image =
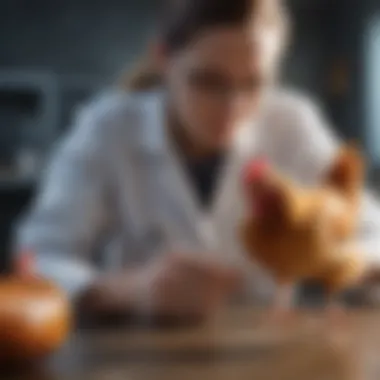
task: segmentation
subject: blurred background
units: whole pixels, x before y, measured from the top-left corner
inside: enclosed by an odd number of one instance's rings
[[[4,270],[4,264],[11,244],[11,229],[16,219],[29,203],[38,185],[40,172],[53,145],[68,128],[77,107],[102,88],[112,84],[123,71],[136,61],[154,30],[157,0],[0,0],[0,270]],[[369,155],[369,179],[374,188],[380,188],[380,0],[288,0],[293,20],[293,38],[283,70],[283,82],[309,94],[317,100],[339,134],[344,138],[357,139]]]

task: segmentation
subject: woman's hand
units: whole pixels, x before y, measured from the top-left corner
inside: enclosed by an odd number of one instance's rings
[[[145,315],[170,317],[182,319],[197,318],[205,318],[213,314],[217,309],[225,304],[233,293],[237,291],[242,283],[242,279],[239,272],[222,264],[214,259],[204,256],[185,254],[167,254],[154,259],[145,266],[137,269],[110,276],[99,281],[92,289],[92,308],[103,311],[128,311]]]
[[[228,297],[237,290],[242,281],[239,272],[210,258],[181,254],[170,254],[160,258],[141,271],[137,279],[135,299],[135,303],[140,310],[154,314],[183,317],[206,317],[214,312],[227,301]]]

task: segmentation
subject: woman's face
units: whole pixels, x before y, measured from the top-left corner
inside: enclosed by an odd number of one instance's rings
[[[170,97],[175,114],[191,142],[206,150],[215,150],[227,145],[234,130],[243,122],[254,115],[264,89],[269,81],[269,68],[267,60],[270,50],[267,45],[269,41],[262,38],[254,38],[254,34],[246,28],[230,27],[211,29],[200,35],[187,47],[165,59],[165,67]]]

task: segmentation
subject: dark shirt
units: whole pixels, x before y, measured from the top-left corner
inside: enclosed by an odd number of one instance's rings
[[[220,170],[223,168],[225,161],[226,154],[223,152],[197,160],[186,157],[182,157],[182,161],[184,165],[186,173],[202,207],[206,208],[210,207],[213,201],[217,183],[219,179]]]

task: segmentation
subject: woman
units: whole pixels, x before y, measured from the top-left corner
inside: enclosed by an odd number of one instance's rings
[[[94,312],[148,312],[154,314],[168,314],[178,317],[207,316],[234,294],[243,289],[256,296],[266,298],[273,290],[273,285],[263,271],[246,260],[235,232],[243,208],[239,180],[241,168],[249,157],[264,154],[278,167],[307,184],[316,183],[333,158],[338,144],[314,105],[300,96],[280,90],[276,85],[277,72],[286,41],[287,19],[280,0],[184,0],[170,5],[164,18],[159,40],[154,49],[154,66],[161,75],[162,83],[156,90],[134,92],[111,90],[86,107],[57,152],[37,198],[19,231],[17,252],[21,255],[27,251],[35,252],[37,270],[61,284],[74,299],[86,300]],[[380,241],[380,213],[370,196],[366,196],[359,239],[365,245],[369,267],[380,263],[377,245]]]

